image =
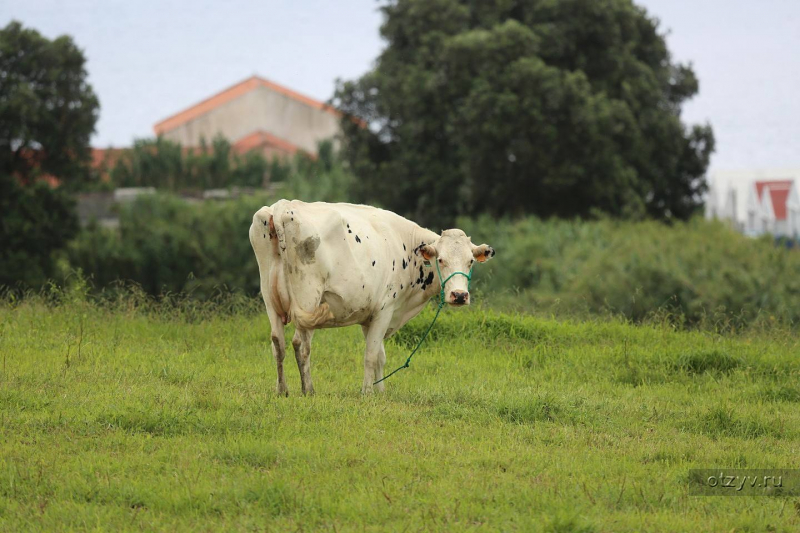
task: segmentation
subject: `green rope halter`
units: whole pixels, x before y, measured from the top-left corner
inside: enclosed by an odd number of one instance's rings
[[[474,264],[470,269],[469,274],[458,271],[454,272],[443,281],[438,262],[436,260],[436,266],[437,272],[441,285],[439,300],[436,313],[433,320],[414,349],[408,357],[405,363],[381,379],[374,382],[373,386],[387,379],[399,371],[410,366],[410,362],[413,356],[424,342],[436,322],[441,311],[445,304],[445,285],[450,279],[456,275],[461,275],[467,278],[468,282],[468,292],[470,287]]]

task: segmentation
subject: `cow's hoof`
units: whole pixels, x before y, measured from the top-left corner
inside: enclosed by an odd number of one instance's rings
[[[307,396],[311,396],[315,395],[315,391],[313,387],[313,386],[304,391],[303,394]]]
[[[278,384],[276,387],[276,392],[279,396],[288,397],[289,395],[288,387],[284,384],[285,385]]]

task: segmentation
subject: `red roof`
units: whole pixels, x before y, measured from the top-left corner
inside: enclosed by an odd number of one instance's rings
[[[286,140],[282,139],[262,130],[258,130],[238,140],[231,148],[238,154],[243,154],[255,149],[269,149],[290,155],[294,155],[300,148]]]
[[[116,163],[120,156],[126,149],[113,148],[103,149],[91,148],[91,157],[90,168],[99,173],[102,180],[109,181],[109,173]],[[40,150],[32,149],[23,149],[20,154],[21,158],[27,162],[31,168],[39,168],[43,154]],[[52,187],[58,187],[61,183],[61,179],[51,174],[44,173],[37,175],[36,179],[46,182]]]
[[[154,126],[154,131],[158,135],[171,130],[249,92],[261,87],[265,87],[314,108],[340,116],[340,112],[329,105],[299,93],[281,85],[259,77],[253,76],[206,99],[176,114],[161,121]]]
[[[755,183],[759,200],[762,199],[764,190],[768,191],[776,220],[786,220],[787,216],[787,200],[793,184],[793,180],[774,180],[772,181],[757,181]]]
[[[121,148],[109,148],[105,149],[101,148],[91,148],[91,152],[92,160],[91,167],[96,170],[106,166],[110,168],[114,166],[121,155],[129,149]]]

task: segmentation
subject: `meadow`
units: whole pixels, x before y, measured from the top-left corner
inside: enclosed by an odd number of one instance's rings
[[[481,530],[572,532],[641,531],[800,531],[799,497],[706,497],[689,495],[689,468],[792,468],[800,455],[800,348],[797,335],[779,326],[735,334],[682,330],[669,321],[633,324],[611,318],[574,321],[481,309],[445,310],[431,337],[407,369],[389,379],[385,395],[361,396],[363,338],[358,327],[317,332],[311,359],[317,396],[301,397],[297,368],[287,364],[290,398],[274,394],[275,371],[268,345],[268,322],[255,298],[231,306],[150,304],[130,299],[104,304],[66,296],[56,303],[34,298],[0,304],[0,529],[6,531],[54,530],[465,531]],[[429,308],[387,344],[388,368],[399,366],[433,314]]]

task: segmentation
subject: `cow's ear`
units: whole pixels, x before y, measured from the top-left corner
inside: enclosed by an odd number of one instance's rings
[[[436,249],[432,244],[426,244],[419,247],[420,253],[426,261],[429,261],[436,257],[438,253]]]
[[[481,244],[483,245],[473,247],[473,255],[475,259],[479,262],[485,262],[492,258],[495,254],[495,250],[490,246],[486,244]]]

